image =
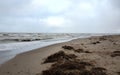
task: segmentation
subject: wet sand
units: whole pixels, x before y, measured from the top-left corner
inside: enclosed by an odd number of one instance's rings
[[[77,59],[84,60],[94,63],[95,66],[100,67],[105,67],[103,68],[107,69],[107,74],[110,75],[119,75],[118,72],[120,72],[120,58],[119,53],[117,56],[112,52],[116,51],[120,51],[120,35],[115,35],[111,36],[107,36],[101,37],[102,36],[96,37],[87,38],[77,39],[73,40],[68,42],[56,44],[42,48],[38,49],[28,52],[17,55],[16,57],[9,61],[5,63],[0,66],[0,75],[38,75],[36,74],[43,75],[41,74],[43,70],[48,70],[54,62],[53,63],[49,63],[43,64],[43,63],[47,57],[59,51],[63,51],[67,54],[75,54],[77,57]],[[87,51],[92,52],[90,53],[82,53],[76,52],[72,50],[66,50],[61,47],[66,45],[73,47],[75,50],[80,49],[84,49],[82,50]]]

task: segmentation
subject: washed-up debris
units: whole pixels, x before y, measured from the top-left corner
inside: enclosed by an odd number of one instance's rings
[[[120,56],[120,51],[114,51],[111,55],[111,57],[113,57]]]
[[[66,46],[62,46],[62,48],[66,50],[67,48],[67,50],[71,50],[78,53],[93,53],[89,51],[83,51],[85,50],[81,48],[77,49],[73,48],[75,47],[64,45]]]
[[[71,46],[70,46],[64,45],[66,46],[62,46],[62,48],[69,50],[73,50],[75,49]]]
[[[68,60],[78,57],[76,55],[72,54],[67,54],[63,52],[65,51],[60,51],[52,55],[48,56],[44,62],[44,63],[48,63],[57,61],[62,60]]]
[[[88,63],[90,62],[85,62],[77,60],[73,60],[75,61],[65,61],[60,63],[58,62],[52,65],[51,68],[42,72],[42,75],[108,75],[106,73],[106,69],[101,67],[96,67],[92,66],[93,64]],[[86,66],[90,66],[94,67],[89,70],[86,69]]]
[[[99,44],[101,42],[99,41],[95,41],[97,42],[92,42],[92,44]]]

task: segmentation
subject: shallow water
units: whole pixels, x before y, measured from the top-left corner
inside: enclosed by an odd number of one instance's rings
[[[55,39],[50,39],[37,41],[27,42],[20,42],[10,43],[0,44],[0,64],[2,64],[7,61],[13,58],[18,54],[29,51],[44,47],[50,45],[58,43],[65,42],[78,38],[85,38],[90,37],[93,35],[89,35],[87,36],[81,36],[74,38],[61,38],[57,39],[59,38]]]
[[[17,55],[18,54],[29,51],[39,48],[54,44],[68,41],[73,40],[70,38],[62,38],[60,39],[55,39],[43,40],[39,41],[27,42],[22,42],[14,43],[0,44],[0,64],[1,64],[11,59]]]

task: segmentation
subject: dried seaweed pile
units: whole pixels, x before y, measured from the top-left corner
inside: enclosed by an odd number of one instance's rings
[[[106,69],[101,67],[95,67],[94,64],[90,63],[91,62],[86,62],[75,58],[78,57],[73,54],[67,54],[62,51],[60,51],[52,55],[47,57],[44,63],[55,62],[48,70],[44,70],[42,73],[42,74],[43,75],[107,75],[106,73]],[[41,74],[37,74],[37,75],[41,75]]]
[[[77,49],[74,49],[74,47],[65,45],[66,46],[63,46],[61,47],[65,50],[71,50],[69,51],[73,50],[74,52],[81,53],[93,53],[89,51],[83,51],[85,50],[81,48]]]
[[[70,60],[76,58],[77,56],[73,54],[67,54],[63,51],[60,51],[52,55],[48,56],[44,62],[44,63],[48,63],[53,62],[65,60]]]
[[[113,57],[120,56],[120,51],[114,51],[111,55],[111,57]]]

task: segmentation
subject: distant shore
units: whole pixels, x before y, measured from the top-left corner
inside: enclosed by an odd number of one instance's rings
[[[5,63],[0,66],[0,75],[42,75],[43,71],[48,70],[52,67],[50,66],[56,62],[45,63],[43,63],[46,59],[47,57],[60,51],[62,51],[69,55],[69,54],[73,54],[77,57],[75,58],[84,61],[90,62],[96,66],[94,67],[102,67],[106,69],[107,70],[106,73],[108,75],[119,75],[120,69],[119,64],[120,66],[120,53],[119,55],[120,47],[120,35],[110,35],[108,36],[97,36],[89,38],[82,38],[73,40],[68,42],[60,43],[52,45],[38,49],[31,51],[20,54],[16,56],[16,57],[9,61]],[[63,45],[64,46],[70,46],[71,48],[67,47],[69,48],[64,49]],[[82,51],[78,51],[81,50],[82,48]],[[57,62],[59,61],[55,61]],[[72,50],[69,50],[70,49]],[[117,52],[119,53],[116,53]]]

